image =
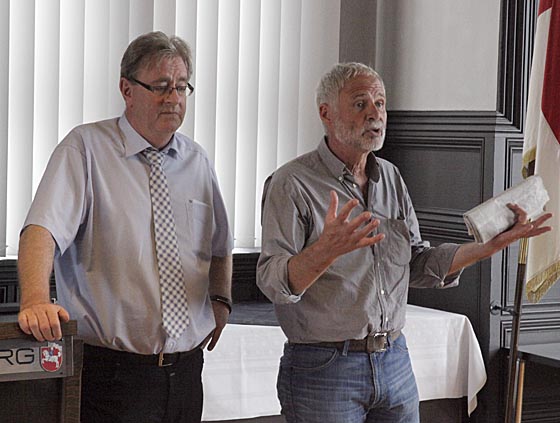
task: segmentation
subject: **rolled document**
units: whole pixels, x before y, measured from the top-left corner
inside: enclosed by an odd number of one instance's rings
[[[548,201],[549,197],[542,180],[539,176],[535,175],[526,179],[519,184],[488,200],[465,213],[463,217],[467,227],[469,235],[474,236],[475,240],[482,243],[486,242],[507,229],[513,225],[515,220],[515,215],[507,206],[508,203],[516,204],[527,212],[529,219],[533,219],[542,213],[545,205]]]

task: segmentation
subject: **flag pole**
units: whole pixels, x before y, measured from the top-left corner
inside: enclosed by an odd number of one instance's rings
[[[520,329],[522,307],[522,294],[524,286],[528,249],[528,238],[521,238],[519,248],[517,275],[514,304],[512,312],[513,320],[509,353],[508,393],[505,412],[505,423],[512,423],[515,415],[516,421],[520,421],[521,413],[521,400],[519,406],[514,408],[516,402],[516,395],[520,395],[522,391],[520,384],[523,379],[523,375],[520,375],[520,371],[523,367],[520,363],[518,355],[518,341]]]

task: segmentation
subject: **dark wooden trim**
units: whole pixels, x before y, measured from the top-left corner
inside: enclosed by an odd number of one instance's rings
[[[538,0],[502,0],[501,7],[501,17],[500,46],[498,66],[498,80],[497,111],[510,126],[502,124],[498,129],[505,132],[523,132],[529,80],[530,67],[533,51],[534,30],[538,7]]]
[[[80,339],[73,339],[73,361],[74,375],[67,377],[62,380],[61,413],[64,423],[70,423],[72,422],[79,423],[81,419],[80,413],[81,401],[81,380],[83,364],[83,341]]]
[[[553,318],[529,319],[522,320],[520,330],[520,345],[532,342],[529,337],[532,335],[539,336],[540,339],[545,335],[549,337],[549,339],[543,340],[539,340],[539,343],[554,342],[560,342],[560,318],[554,316]],[[511,337],[512,325],[512,320],[502,320],[500,330],[500,347],[507,348]]]
[[[8,322],[6,323],[2,323],[2,330],[0,333],[0,340],[13,339],[26,339],[34,342],[33,336],[25,334],[19,327],[18,322]],[[77,336],[77,323],[74,319],[70,321],[65,323],[61,323],[61,328],[64,336]]]
[[[560,415],[560,401],[556,396],[552,395],[546,398],[541,396],[535,398],[531,398],[526,395],[524,397],[522,419],[523,423],[557,423]]]
[[[388,111],[388,131],[391,133],[400,131],[417,133],[428,132],[464,132],[468,133],[479,132],[494,132],[497,124],[501,123],[507,123],[499,113],[490,111],[415,111],[399,110],[399,111]]]

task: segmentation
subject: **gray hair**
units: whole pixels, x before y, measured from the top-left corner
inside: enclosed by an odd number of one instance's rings
[[[378,73],[373,69],[365,64],[354,62],[348,63],[338,63],[327,73],[321,78],[316,91],[316,99],[317,107],[324,103],[327,103],[336,106],[340,90],[343,88],[346,82],[358,76],[371,76],[379,80],[384,88],[384,84],[382,79]]]
[[[167,58],[180,57],[186,65],[187,71],[187,80],[190,80],[192,73],[192,54],[191,49],[187,43],[179,37],[175,36],[168,36],[162,32],[158,31],[144,34],[138,37],[130,43],[122,57],[121,64],[121,76],[127,79],[136,78],[138,72],[144,67],[158,62],[163,59]]]

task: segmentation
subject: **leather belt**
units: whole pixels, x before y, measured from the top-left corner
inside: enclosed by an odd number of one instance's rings
[[[298,344],[293,345],[302,345],[327,348],[335,348],[342,352],[344,349],[346,341],[348,343],[348,352],[363,352],[367,353],[382,352],[386,351],[390,341],[393,341],[399,337],[402,331],[398,330],[397,331],[387,332],[380,332],[369,335],[362,339],[356,339],[345,341],[333,342],[325,342]]]
[[[168,354],[161,353],[152,355],[146,355],[122,351],[112,350],[112,349],[84,344],[84,361],[102,363],[105,365],[130,366],[155,366],[164,367],[173,365],[200,350],[200,347],[184,352],[179,352]]]

